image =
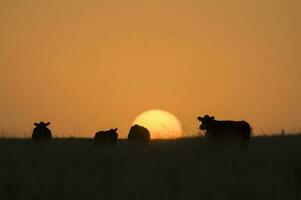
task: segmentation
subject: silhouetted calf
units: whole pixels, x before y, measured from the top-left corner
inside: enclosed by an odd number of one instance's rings
[[[128,136],[128,140],[131,141],[135,141],[145,143],[149,143],[151,138],[150,139],[150,134],[149,130],[142,126],[138,125],[133,125],[135,126],[132,126],[129,132]]]
[[[50,129],[46,127],[50,125],[50,122],[46,123],[42,122],[39,123],[34,123],[35,127],[36,126],[33,130],[32,137],[33,140],[50,140],[52,136]]]
[[[205,117],[198,117],[198,120],[202,122],[201,126],[200,124],[200,129],[206,131],[206,135],[208,138],[215,139],[222,137],[227,138],[237,138],[241,139],[245,141],[248,141],[251,133],[251,128],[249,124],[245,121],[220,121],[216,120],[213,116],[211,117],[207,115],[203,116]]]
[[[118,133],[117,132],[117,127],[116,129],[112,129],[105,131],[100,131],[96,133],[94,138],[95,140],[95,144],[99,144],[103,145],[108,144],[115,144],[113,145],[117,144]]]

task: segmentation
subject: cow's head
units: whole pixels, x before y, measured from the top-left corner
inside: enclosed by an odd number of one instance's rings
[[[109,130],[112,132],[117,132],[118,128],[116,128],[114,129]]]
[[[202,130],[206,130],[210,129],[211,125],[213,122],[215,118],[216,117],[212,116],[211,117],[207,115],[203,116],[205,117],[200,117],[199,115],[198,120],[202,122],[202,123],[199,128]]]
[[[46,127],[50,125],[50,122],[44,123],[45,122],[41,122],[39,123],[35,123],[33,124],[37,127]]]

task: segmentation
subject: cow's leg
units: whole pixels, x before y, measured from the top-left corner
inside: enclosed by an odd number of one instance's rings
[[[249,141],[244,139],[242,140],[241,141],[241,146],[240,144],[241,148],[242,153],[246,153],[248,150],[249,145]]]

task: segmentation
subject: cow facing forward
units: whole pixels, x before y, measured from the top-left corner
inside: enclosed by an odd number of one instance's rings
[[[198,119],[202,124],[200,125],[200,129],[206,131],[206,137],[211,138],[209,139],[228,138],[238,138],[244,141],[248,141],[250,137],[251,133],[251,128],[248,122],[244,121],[233,121],[227,120],[229,121],[223,121],[215,120],[215,117],[206,115],[203,117],[198,117]]]
[[[44,123],[45,122],[41,122],[39,123],[34,123],[35,127],[33,130],[32,137],[32,139],[36,141],[39,140],[50,140],[52,136],[50,129],[47,126],[51,125],[50,124],[50,122]]]
[[[148,129],[142,126],[135,124],[137,125],[132,126],[129,132],[128,136],[128,140],[132,142],[133,141],[142,143],[147,144],[150,142],[150,133]]]
[[[117,132],[118,129],[116,128],[117,129],[112,129],[105,131],[100,131],[96,133],[94,138],[95,142],[96,145],[101,144],[99,145],[104,145],[109,144],[113,145],[117,144],[118,133]]]

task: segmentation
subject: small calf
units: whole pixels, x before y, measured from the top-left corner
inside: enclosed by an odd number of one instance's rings
[[[52,134],[50,130],[47,126],[51,125],[50,124],[50,122],[44,123],[45,122],[42,122],[38,123],[34,123],[35,127],[33,130],[32,137],[33,140],[50,140],[52,136]]]
[[[111,144],[116,145],[117,143],[118,134],[117,131],[117,127],[116,129],[112,129],[105,131],[100,131],[96,133],[94,138],[95,142],[96,145],[100,144],[101,145]]]

